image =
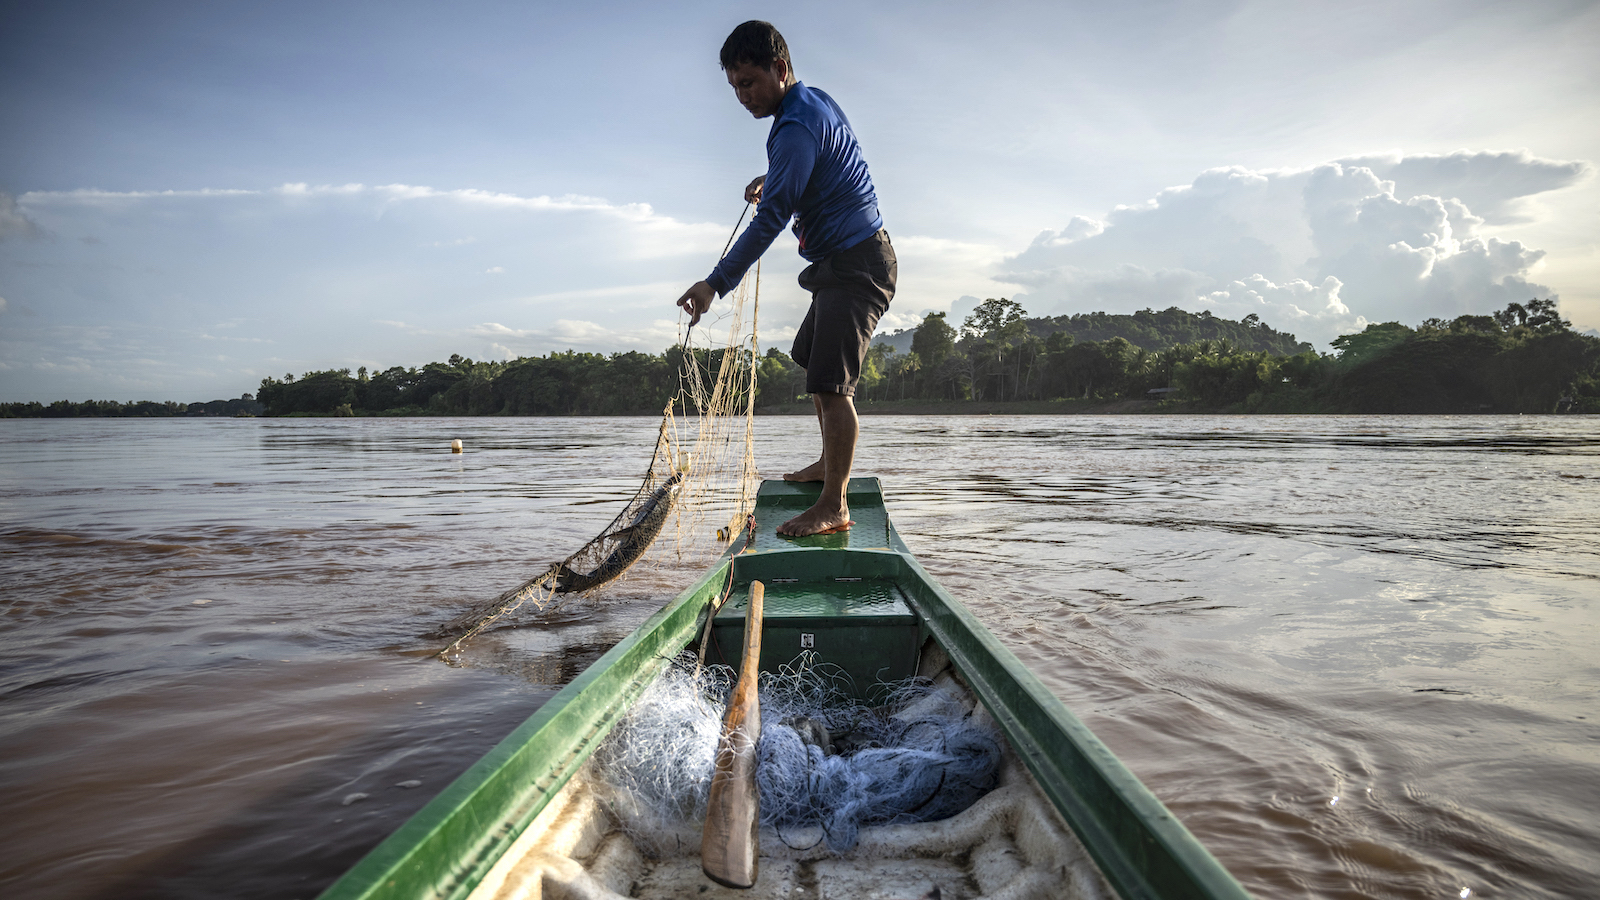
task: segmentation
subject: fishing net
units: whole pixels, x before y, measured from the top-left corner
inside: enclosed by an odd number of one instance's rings
[[[669,556],[678,567],[711,562],[742,531],[760,483],[753,456],[753,439],[760,262],[728,296],[729,302],[698,329],[683,325],[677,355],[679,389],[663,410],[655,446],[637,492],[599,534],[570,555],[486,603],[476,605],[434,632],[432,637],[454,640],[437,655],[450,660],[470,638],[530,605],[541,612],[562,596],[587,593],[620,577],[648,554],[657,559]]]
[[[759,676],[762,730],[757,752],[761,821],[787,843],[801,829],[820,827],[827,849],[840,854],[855,847],[862,826],[935,821],[958,814],[996,786],[1003,753],[988,718],[973,716],[970,701],[951,689],[918,678],[887,686],[883,703],[875,705],[852,699],[842,674],[817,666],[807,654],[793,665]],[[607,803],[625,828],[648,844],[652,836],[704,817],[722,718],[736,677],[726,666],[696,667],[692,653],[674,661],[614,729],[594,755],[596,773]]]

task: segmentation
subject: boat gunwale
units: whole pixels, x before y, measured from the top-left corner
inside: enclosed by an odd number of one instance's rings
[[[654,614],[556,694],[318,896],[320,900],[346,900],[386,896],[460,898],[469,895],[498,859],[577,771],[599,743],[665,665],[698,635],[711,598],[721,592],[730,562],[726,554],[703,577]],[[449,830],[468,832],[485,819],[495,822],[487,834],[458,843],[471,849],[453,853],[429,853],[435,845],[454,843]],[[390,894],[402,881],[428,885]],[[603,694],[590,689],[614,681]]]
[[[1197,897],[1249,900],[1249,894],[1115,754],[959,601],[955,600],[910,553],[900,558],[932,597],[910,594],[926,628],[1001,727],[1042,790],[1060,812],[1123,900],[1150,898]],[[1063,748],[1070,748],[1079,766],[1089,768],[1108,795],[1132,816],[1137,826],[1116,827],[1114,812],[1084,796],[1081,771],[1076,778],[1060,755]],[[1037,710],[1037,716],[1026,716],[1028,705]]]
[[[841,568],[852,574],[887,570],[898,579],[925,632],[942,647],[963,680],[1000,725],[1040,789],[1068,823],[1117,894],[1126,900],[1198,897],[1248,900],[1249,895],[1165,806],[1009,649],[919,563],[890,520],[887,547],[858,549],[801,545],[743,552],[736,544],[696,583],[679,594],[562,689],[323,893],[322,900],[389,897],[463,898],[472,891],[522,831],[572,777],[619,718],[669,660],[696,640],[725,584],[734,593],[774,567]],[[875,479],[852,479],[851,494],[882,491]],[[776,505],[792,501],[793,485],[782,485]],[[488,834],[470,835],[492,819]],[[491,797],[495,791],[512,791],[512,796]],[[465,839],[445,833],[453,826]],[[516,780],[530,771],[540,776]]]

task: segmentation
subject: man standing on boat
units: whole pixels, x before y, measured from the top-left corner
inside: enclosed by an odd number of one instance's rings
[[[806,387],[813,397],[823,437],[820,460],[784,477],[789,481],[823,481],[821,496],[811,508],[777,527],[780,534],[799,536],[844,531],[851,523],[845,495],[860,425],[852,399],[877,324],[893,297],[897,273],[896,257],[878,210],[874,187],[856,137],[843,111],[827,94],[796,81],[786,41],[770,23],[750,20],[735,28],[721,48],[720,63],[739,101],[756,118],[775,118],[767,140],[769,169],[746,187],[745,199],[759,204],[751,224],[706,280],[695,283],[677,302],[696,324],[715,299],[733,289],[792,217],[801,255],[811,264],[799,276],[799,284],[814,296],[789,355],[806,370]]]

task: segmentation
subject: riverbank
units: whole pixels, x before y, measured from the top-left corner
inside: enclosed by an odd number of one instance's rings
[[[1370,413],[1310,408],[1270,408],[1246,409],[1240,404],[1218,407],[1191,400],[1090,400],[1065,398],[1050,400],[995,401],[985,400],[946,401],[919,399],[856,402],[858,415],[914,416],[1211,415],[1250,415],[1268,417],[1319,415],[1365,415]],[[417,407],[405,407],[378,411],[364,410],[325,412],[298,411],[265,418],[288,419],[372,418],[398,419],[463,417],[458,413],[443,412]],[[616,413],[575,413],[551,416],[488,414],[464,417],[492,419],[524,418],[659,418],[659,408]],[[149,418],[186,417],[184,413],[143,415],[92,412],[59,414],[6,415],[0,410],[0,418]],[[754,411],[761,416],[811,416],[816,413],[810,401],[760,406]],[[1426,417],[1432,415],[1506,415],[1505,411],[1479,407],[1446,413],[1398,413],[1405,417]],[[249,414],[235,414],[233,418],[255,418]]]
[[[910,399],[886,401],[858,401],[856,407],[858,415],[929,415],[952,416],[997,415],[1085,415],[1181,412],[1210,412],[1190,408],[1185,404],[1172,401],[1126,400],[1107,401],[1097,400],[1062,399],[1042,401],[940,401]],[[758,407],[757,415],[815,415],[814,406],[809,402]]]

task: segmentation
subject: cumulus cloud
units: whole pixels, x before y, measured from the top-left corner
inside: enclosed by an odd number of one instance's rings
[[[1458,199],[1491,225],[1515,224],[1528,221],[1526,199],[1538,194],[1577,185],[1593,175],[1593,167],[1584,161],[1560,161],[1536,158],[1525,150],[1508,152],[1473,152],[1464,150],[1442,155],[1392,153],[1349,157],[1337,161],[1341,166],[1371,170],[1378,178],[1394,182],[1396,192],[1404,196],[1429,196]]]
[[[1224,317],[1241,319],[1253,313],[1264,318],[1269,314],[1275,317],[1275,323],[1280,329],[1290,330],[1322,319],[1349,323],[1355,331],[1364,328],[1367,323],[1365,317],[1353,315],[1340,299],[1342,284],[1336,277],[1328,276],[1316,286],[1300,278],[1278,285],[1258,273],[1245,279],[1232,282],[1221,290],[1202,295],[1201,300],[1203,304]]]
[[[1443,156],[1386,156],[1345,159],[1302,170],[1256,170],[1234,167],[1205,171],[1191,184],[1162,191],[1146,203],[1114,209],[1103,222],[1076,216],[1064,229],[1043,231],[1027,249],[1002,261],[997,279],[1026,287],[1029,309],[1038,314],[1176,306],[1234,316],[1255,312],[1271,324],[1321,344],[1373,321],[1411,321],[1482,311],[1554,292],[1530,278],[1544,254],[1521,243],[1479,234],[1483,225],[1515,221],[1525,197],[1578,184],[1592,173],[1587,163],[1544,160],[1522,153],[1460,153]]]
[[[1098,235],[1106,229],[1106,223],[1082,216],[1074,216],[1065,227],[1059,230],[1045,230],[1034,241],[1034,245],[1051,247],[1060,246]]]

